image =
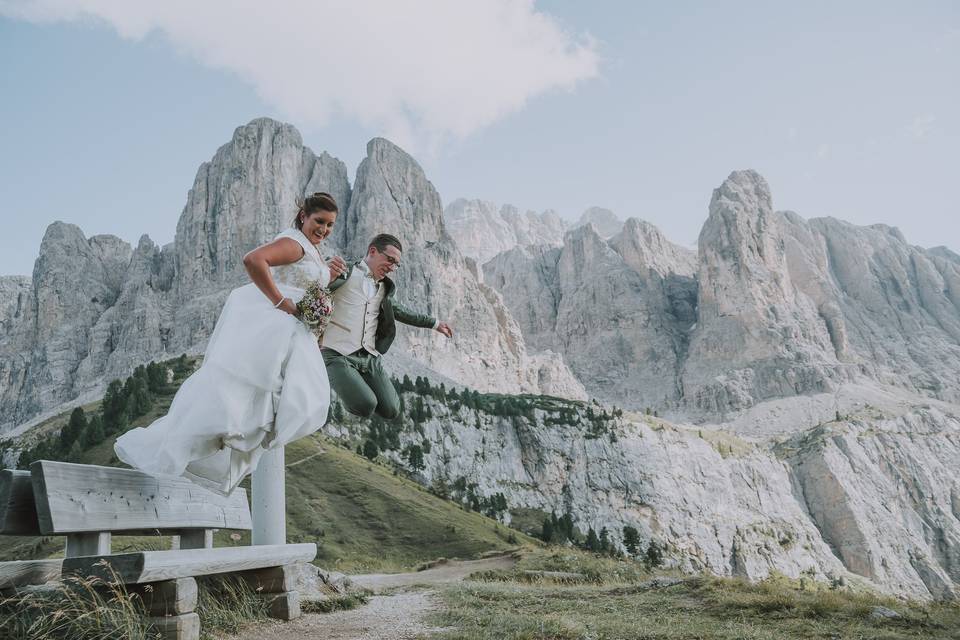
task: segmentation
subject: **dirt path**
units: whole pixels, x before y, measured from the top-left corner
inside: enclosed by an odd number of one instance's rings
[[[229,636],[230,640],[411,640],[438,630],[424,623],[425,616],[442,608],[439,594],[429,586],[459,581],[477,571],[511,568],[516,560],[508,556],[469,561],[450,561],[424,571],[399,574],[374,574],[349,576],[354,585],[368,589],[375,593],[366,605],[350,610],[324,614],[308,614],[288,623],[272,622],[256,625],[235,636]],[[383,590],[403,588],[402,592],[381,595]]]
[[[472,573],[487,570],[509,569],[516,563],[515,559],[509,556],[495,557],[469,561],[449,561],[427,570],[416,572],[396,574],[372,574],[352,576],[350,578],[354,585],[377,592],[387,589],[404,586],[441,584],[460,581]]]
[[[422,622],[428,613],[438,610],[440,606],[440,599],[433,590],[412,592],[373,596],[366,605],[355,609],[324,614],[308,614],[290,622],[270,622],[253,626],[236,636],[230,636],[230,640],[410,640],[437,630]]]

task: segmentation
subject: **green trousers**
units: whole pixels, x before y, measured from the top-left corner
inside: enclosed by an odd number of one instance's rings
[[[323,349],[322,352],[331,386],[348,412],[361,417],[369,417],[375,413],[385,419],[393,419],[400,413],[400,400],[388,373],[383,369],[380,357],[361,350],[349,355],[342,355],[330,349]]]

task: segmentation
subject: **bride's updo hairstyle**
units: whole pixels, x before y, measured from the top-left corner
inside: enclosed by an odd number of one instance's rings
[[[338,208],[334,198],[329,193],[323,192],[316,192],[311,195],[297,201],[298,210],[293,223],[297,229],[301,229],[305,218],[313,213],[320,211],[324,211],[338,213]]]

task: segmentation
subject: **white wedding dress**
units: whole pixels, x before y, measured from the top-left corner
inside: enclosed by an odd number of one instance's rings
[[[118,438],[114,448],[121,461],[150,474],[183,476],[213,491],[229,494],[256,465],[265,450],[285,444],[316,431],[325,423],[330,402],[330,389],[325,366],[315,335],[298,319],[273,307],[268,298],[252,283],[233,290],[226,301],[207,347],[202,366],[178,389],[167,414],[146,427],[133,429]],[[326,287],[331,275],[317,248],[296,228],[281,232],[276,238],[292,238],[302,246],[305,255],[293,264],[270,268],[281,294],[295,302],[301,299],[308,284],[318,280]]]

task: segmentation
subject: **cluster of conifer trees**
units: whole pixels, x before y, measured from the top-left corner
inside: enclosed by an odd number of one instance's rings
[[[191,364],[186,355],[164,364],[153,362],[136,368],[131,376],[123,380],[112,380],[108,386],[99,409],[88,414],[80,406],[72,411],[68,422],[59,433],[40,440],[31,447],[21,452],[17,464],[18,468],[27,469],[32,462],[43,459],[70,462],[80,462],[83,452],[128,429],[132,421],[152,411],[156,398],[174,393],[175,387],[168,383],[168,369],[172,369],[175,379],[183,378],[190,372]],[[0,442],[0,451],[5,445]]]

